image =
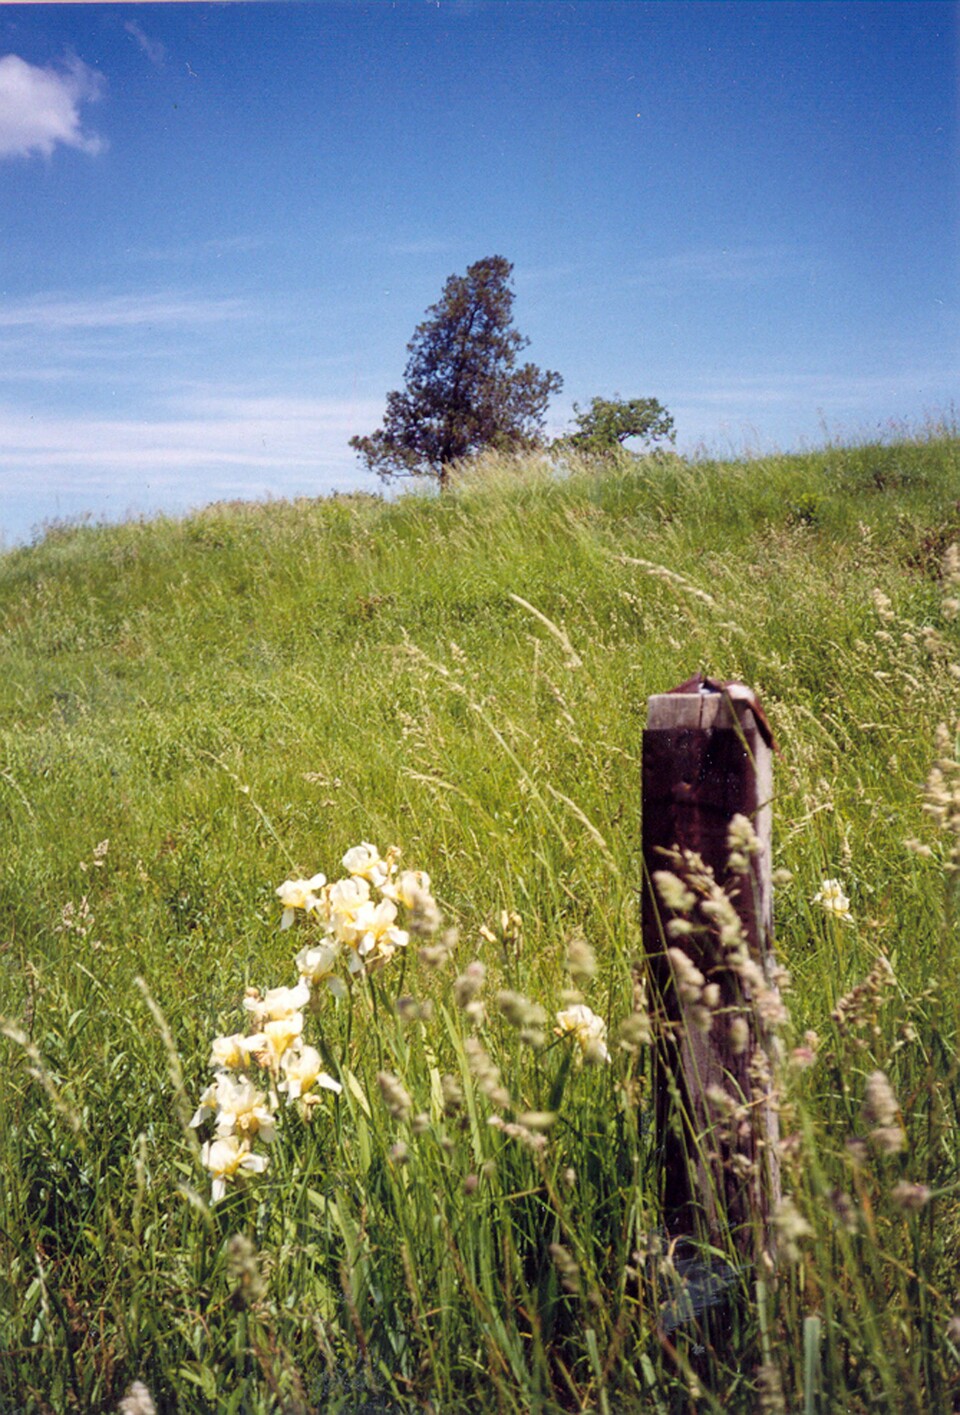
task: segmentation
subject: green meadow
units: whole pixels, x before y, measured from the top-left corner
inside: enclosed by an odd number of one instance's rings
[[[480,460],[444,494],[214,505],[183,520],[52,528],[35,544],[0,556],[0,1409],[5,1415],[449,1412],[945,1412],[960,1408],[960,945],[954,874],[960,862],[960,442],[952,428],[725,463],[663,456],[570,462]],[[782,749],[774,770],[775,950],[791,979],[776,1076],[785,1200],[770,1261],[748,1267],[726,1252],[727,1289],[706,1310],[664,1231],[643,980],[640,755],[647,700],[699,671],[752,685]],[[281,929],[283,881],[341,878],[345,853],[362,842],[400,850],[398,870],[425,871],[441,920],[400,904],[393,939],[333,990],[317,981],[302,1026],[334,1085],[298,1099],[250,1055],[246,1068],[270,1116],[249,1151],[269,1162],[227,1173],[214,1200],[212,1107],[191,1123],[212,1080],[211,1043],[257,1026],[254,993],[297,984],[296,955],[320,943],[319,915],[304,907]],[[605,1047],[587,1046],[556,1015],[582,1005],[605,1024]],[[850,917],[815,899],[826,880],[840,881]]]

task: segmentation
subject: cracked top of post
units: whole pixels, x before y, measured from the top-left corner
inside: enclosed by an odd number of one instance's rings
[[[656,696],[671,697],[681,695],[694,695],[702,697],[720,695],[732,705],[743,704],[752,711],[760,735],[768,747],[779,753],[770,724],[755,692],[745,684],[735,681],[722,681],[705,675],[698,672],[665,694]]]

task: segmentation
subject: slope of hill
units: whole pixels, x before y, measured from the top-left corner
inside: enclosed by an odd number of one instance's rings
[[[790,1410],[946,1409],[958,1367],[948,1260],[954,1199],[913,1212],[887,1202],[895,1180],[951,1191],[957,1186],[957,940],[949,886],[957,820],[923,788],[936,759],[954,760],[960,568],[947,553],[960,538],[960,443],[941,431],[925,437],[724,464],[624,459],[603,465],[482,464],[446,496],[215,506],[181,521],[53,530],[39,544],[0,556],[0,809],[3,813],[0,1012],[6,1018],[0,1146],[0,1410],[109,1410],[138,1375],[164,1411],[395,1408],[566,1409],[687,1408],[694,1380],[708,1408],[755,1410],[769,1383],[782,1383]],[[446,1014],[454,980],[476,954],[486,965],[488,1048],[511,1046],[493,1002],[498,987],[559,1007],[570,939],[586,938],[597,957],[590,1005],[613,1026],[631,1007],[630,963],[638,949],[641,736],[648,699],[700,669],[756,688],[782,746],[775,797],[778,953],[793,975],[791,1043],[815,1029],[823,1060],[801,1082],[811,1130],[824,1144],[794,1185],[808,1247],[773,1291],[746,1280],[735,1356],[656,1335],[635,1256],[656,1226],[655,1153],[624,1115],[646,1094],[644,1059],[620,1051],[617,1074],[582,1071],[549,1175],[538,1158],[497,1160],[516,1188],[486,1178],[489,1138],[450,1123],[433,1159],[405,1166],[374,1080],[407,1059],[443,1116],[439,1073],[465,1057],[456,1027],[414,1040],[386,1018],[402,979],[309,1021],[355,1083],[269,1169],[211,1209],[192,1131],[177,1116],[206,1086],[210,1038],[241,1029],[243,988],[291,981],[292,934],[278,929],[277,884],[337,868],[358,840],[400,846],[404,864],[428,870],[444,919],[460,933],[452,960],[422,979],[409,955],[401,988]],[[893,1076],[909,1122],[910,1150],[871,1168],[844,1158],[871,1072]],[[896,985],[872,985],[869,1024],[852,1039],[830,1012],[884,957]],[[528,1110],[545,1109],[554,1047],[510,1064]],[[813,900],[826,877],[843,881],[853,922],[836,923]],[[578,1279],[537,1249],[575,1250]],[[578,1172],[569,1199],[552,1193],[566,1169]],[[474,1148],[460,1173],[447,1145]],[[507,1194],[518,1193],[522,1217],[506,1219]],[[470,1202],[485,1193],[492,1231]]]

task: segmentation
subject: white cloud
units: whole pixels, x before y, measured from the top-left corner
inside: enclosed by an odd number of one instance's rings
[[[148,418],[106,418],[96,415],[31,415],[15,407],[0,407],[0,467],[6,492],[35,486],[37,478],[56,485],[68,472],[81,470],[135,490],[143,470],[171,473],[189,482],[204,467],[248,469],[258,486],[271,479],[284,484],[320,466],[345,468],[357,462],[348,445],[348,438],[382,413],[381,401],[327,398],[249,397],[215,391],[197,392],[170,406],[170,415]]]
[[[252,391],[248,398],[241,389],[197,386],[150,417],[105,417],[100,410],[68,414],[30,413],[18,404],[0,405],[0,543],[26,539],[32,527],[60,516],[90,515],[95,519],[145,514],[159,509],[176,514],[226,497],[248,499],[325,495],[336,489],[379,491],[377,480],[361,468],[347,441],[356,430],[372,425],[382,412],[381,400],[272,396]]]
[[[707,450],[713,455],[753,455],[779,449],[813,447],[834,436],[847,441],[909,427],[920,429],[948,414],[959,371],[920,364],[911,367],[862,375],[806,372],[761,374],[749,373],[712,378],[667,380],[664,399],[677,423],[679,451],[689,453]]]
[[[41,295],[8,302],[0,307],[0,328],[38,331],[124,328],[208,324],[239,317],[244,314],[246,307],[243,301],[231,298],[219,299],[185,296],[169,292],[150,294],[129,294],[77,299],[52,295]]]
[[[424,238],[419,240],[399,241],[387,243],[383,248],[384,252],[389,255],[403,256],[442,255],[452,250],[452,243],[444,239]]]
[[[33,66],[14,54],[0,57],[0,158],[27,157],[36,153],[48,158],[60,144],[94,155],[103,150],[105,143],[98,135],[85,132],[81,125],[80,107],[83,103],[96,101],[101,95],[104,81],[100,75],[76,58],[71,58],[63,69]]]
[[[189,262],[204,259],[246,255],[263,249],[268,243],[265,238],[251,235],[236,235],[165,246],[137,246],[128,248],[126,254],[131,260],[158,263]]]
[[[150,62],[156,67],[161,67],[166,57],[166,46],[161,42],[150,38],[136,21],[128,20],[124,27],[126,31],[137,43]]]
[[[630,268],[631,283],[654,284],[681,282],[686,285],[692,282],[744,285],[802,276],[807,277],[817,269],[817,260],[809,251],[786,244],[758,244],[730,247],[708,247],[690,248],[659,257],[639,260]]]
[[[828,373],[750,374],[715,380],[704,380],[697,386],[688,386],[681,395],[685,403],[713,408],[748,408],[755,409],[786,406],[808,409],[847,408],[889,405],[895,407],[896,401],[928,394],[934,396],[955,384],[959,373],[955,369],[920,366],[875,374],[849,375]]]

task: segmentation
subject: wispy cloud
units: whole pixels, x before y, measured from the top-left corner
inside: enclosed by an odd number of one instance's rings
[[[207,325],[241,317],[248,310],[244,301],[232,298],[217,299],[162,292],[150,294],[133,293],[76,299],[53,295],[39,295],[0,304],[0,329],[46,331],[96,329],[127,329],[139,326],[162,326]]]
[[[960,373],[958,369],[918,366],[869,375],[837,375],[827,372],[805,373],[799,372],[780,375],[756,374],[728,377],[713,382],[705,380],[698,386],[690,386],[681,394],[685,402],[715,409],[748,407],[755,410],[795,405],[808,409],[852,408],[888,402],[894,412],[896,400],[929,392],[932,397],[957,383]]]
[[[125,30],[136,42],[151,64],[158,68],[162,66],[166,57],[167,50],[163,43],[148,36],[137,22],[133,20],[127,20],[124,26]]]
[[[382,411],[382,402],[362,399],[294,397],[265,394],[247,396],[240,390],[196,387],[178,401],[171,399],[148,417],[109,417],[98,410],[61,415],[0,403],[0,540],[17,541],[51,516],[89,514],[96,518],[145,514],[158,509],[177,514],[219,499],[314,496],[361,487],[376,491],[378,483],[360,468],[347,440],[354,432],[372,424]]]
[[[33,66],[13,53],[0,57],[0,158],[28,157],[35,154],[49,157],[58,145],[74,148],[93,156],[103,150],[106,144],[100,136],[83,130],[80,105],[100,99],[104,86],[104,78],[78,59],[73,57],[61,68]]]
[[[424,238],[405,241],[392,242],[385,245],[384,250],[386,254],[398,256],[425,256],[444,254],[452,249],[452,244],[449,240],[433,238]]]
[[[577,275],[578,267],[572,262],[558,262],[553,264],[535,265],[523,265],[515,271],[517,282],[529,285],[542,283],[550,284],[566,280]]]
[[[158,263],[173,263],[246,254],[263,249],[267,242],[265,238],[247,235],[235,235],[164,246],[142,247],[130,247],[126,253],[131,260]]]
[[[340,239],[340,244],[347,249],[358,247],[373,250],[380,256],[412,257],[442,255],[456,249],[456,242],[451,238],[426,235],[385,239],[381,234],[362,230],[353,230],[343,234]]]
[[[347,444],[351,435],[378,417],[383,405],[372,400],[273,396],[250,397],[214,391],[193,393],[170,405],[167,414],[145,418],[108,418],[92,415],[49,416],[0,405],[0,464],[5,491],[35,485],[36,477],[51,485],[64,480],[64,474],[82,471],[135,491],[144,470],[167,471],[188,483],[205,467],[249,469],[259,487],[272,478],[287,480],[289,474],[306,473],[306,481],[322,467],[353,465],[355,458]],[[203,486],[196,486],[197,497],[202,500]]]
[[[829,372],[739,373],[692,379],[677,377],[664,392],[665,400],[677,422],[680,451],[699,451],[705,446],[722,455],[819,445],[827,436],[854,438],[879,432],[901,423],[934,421],[948,413],[960,375],[960,368],[919,364],[864,375]]]
[[[658,257],[639,260],[630,270],[632,281],[644,284],[674,283],[751,284],[798,276],[809,276],[817,268],[817,258],[809,251],[786,244],[757,244],[751,245],[689,248]]]

